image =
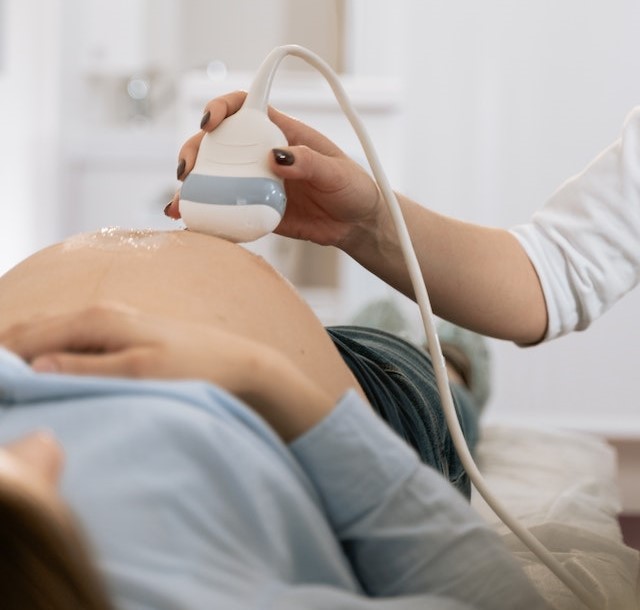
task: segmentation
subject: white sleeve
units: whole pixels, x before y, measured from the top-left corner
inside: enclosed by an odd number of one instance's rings
[[[551,339],[575,330],[583,330],[640,282],[640,105],[632,111],[625,122],[621,137],[605,150],[581,173],[567,181],[533,217],[531,222],[511,229],[526,251],[538,274],[545,295],[549,321],[545,339]]]

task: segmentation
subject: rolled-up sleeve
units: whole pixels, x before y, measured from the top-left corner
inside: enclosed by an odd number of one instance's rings
[[[532,218],[531,222],[510,229],[522,245],[536,269],[544,292],[548,313],[547,340],[563,335],[574,330],[583,330],[640,282],[640,107],[636,107],[628,116],[619,139],[606,149],[579,174],[571,178],[556,191],[549,200]]]

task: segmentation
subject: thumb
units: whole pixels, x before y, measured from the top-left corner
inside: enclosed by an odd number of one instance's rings
[[[336,183],[341,183],[341,178],[346,178],[344,163],[338,158],[322,154],[304,145],[300,145],[273,149],[270,164],[272,171],[281,178],[289,180],[304,180],[310,183],[315,187],[324,190],[336,190]]]

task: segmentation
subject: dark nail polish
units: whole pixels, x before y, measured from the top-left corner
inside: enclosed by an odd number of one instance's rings
[[[173,202],[174,201],[170,201],[164,208],[164,214],[167,216],[169,216],[168,212]]]
[[[180,178],[184,172],[185,171],[186,163],[184,159],[180,159],[177,169],[177,179],[181,179]]]
[[[210,111],[207,111],[203,116],[200,124],[200,128],[203,129],[208,122],[210,118],[211,114]]]
[[[293,154],[287,150],[277,149],[273,149],[273,153],[275,160],[277,164],[287,166],[291,166],[295,162],[295,158]]]

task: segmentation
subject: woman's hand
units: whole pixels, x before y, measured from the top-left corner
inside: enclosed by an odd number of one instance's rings
[[[260,413],[285,440],[291,440],[311,427],[332,409],[332,400],[282,354],[266,345],[209,326],[156,317],[114,303],[90,307],[72,314],[53,316],[19,324],[0,334],[0,344],[23,358],[38,372],[121,377],[141,379],[197,379],[209,381],[236,395]]]
[[[376,184],[365,170],[341,151],[337,146],[321,134],[301,122],[270,107],[269,117],[284,133],[291,146],[275,151],[270,161],[271,170],[285,181],[287,200],[286,212],[276,232],[289,237],[312,241],[319,244],[337,246],[348,252],[350,243],[355,240],[364,227],[368,231],[375,230],[379,214],[385,210]],[[247,94],[238,91],[214,99],[207,104],[201,126],[203,130],[188,140],[181,149],[178,170],[178,179],[184,180],[194,165],[200,143],[205,133],[212,131],[227,117],[239,110]],[[179,218],[179,193],[167,208],[166,213],[173,218]]]
[[[232,391],[238,391],[237,369],[250,354],[248,347],[235,338],[220,331],[183,322],[167,321],[115,304],[104,304],[69,314],[47,317],[14,326],[0,336],[0,343],[22,357],[38,372],[58,372],[70,374],[146,378],[195,378],[211,380]],[[224,359],[215,357],[224,345]]]

